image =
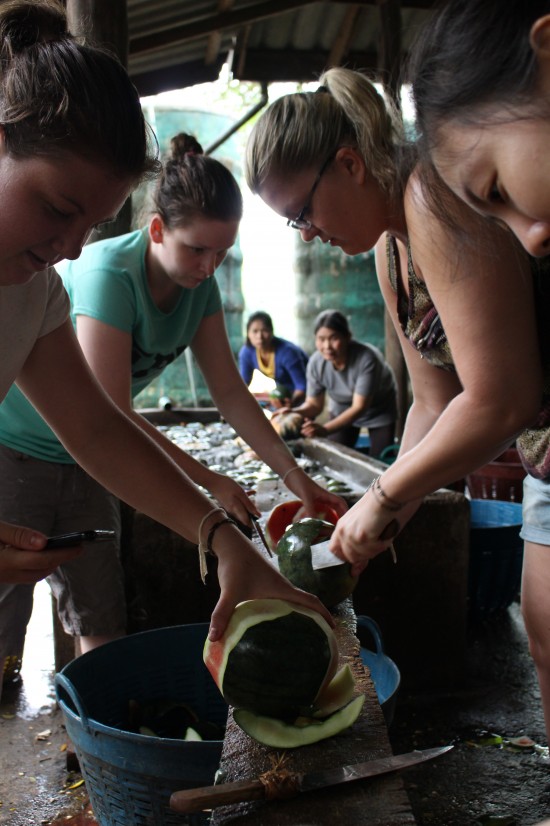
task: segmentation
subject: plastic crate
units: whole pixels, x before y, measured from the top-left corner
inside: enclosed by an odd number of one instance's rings
[[[129,700],[145,702],[167,698],[188,704],[201,719],[225,725],[228,707],[203,662],[202,653],[209,625],[202,623],[160,629],[139,633],[108,643],[73,660],[56,677],[56,693],[69,736],[74,746],[96,820],[102,826],[177,826],[208,823],[208,816],[204,814],[184,816],[169,809],[169,798],[173,791],[212,784],[221,756],[223,740],[194,742],[142,735],[125,730],[129,724]]]
[[[471,511],[470,544],[468,586],[469,618],[475,621],[485,619],[509,606],[519,594],[523,559],[523,542],[520,536],[522,521],[522,506],[518,503],[486,499],[475,499],[470,501]]]
[[[513,501],[521,503],[523,498],[523,482],[526,472],[520,460],[518,451],[514,448],[509,448],[494,461],[480,468],[466,477],[468,489],[472,499],[493,499],[505,501]]]

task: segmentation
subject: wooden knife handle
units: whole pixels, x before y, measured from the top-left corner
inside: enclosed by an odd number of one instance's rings
[[[260,780],[245,780],[206,787],[194,788],[175,792],[171,795],[170,806],[172,810],[183,813],[191,813],[239,802],[263,799],[265,795],[265,786]]]

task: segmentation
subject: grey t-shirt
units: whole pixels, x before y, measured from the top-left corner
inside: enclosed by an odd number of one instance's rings
[[[373,345],[359,342],[352,339],[349,345],[347,363],[343,370],[338,370],[317,351],[312,355],[307,365],[307,396],[315,397],[327,392],[329,399],[329,409],[331,416],[335,416],[350,408],[354,393],[371,398],[370,406],[353,424],[358,427],[379,427],[390,424],[397,419],[397,388],[393,372],[380,351]]]

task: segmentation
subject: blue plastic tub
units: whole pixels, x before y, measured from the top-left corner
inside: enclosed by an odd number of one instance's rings
[[[185,816],[169,810],[169,797],[175,790],[212,784],[221,756],[223,740],[194,742],[142,735],[128,731],[130,699],[140,702],[169,699],[187,703],[201,719],[225,725],[228,708],[203,662],[202,653],[209,624],[201,623],[160,629],[139,633],[108,643],[73,660],[56,677],[56,694],[66,725],[68,735],[74,745],[95,817],[101,826],[176,826],[207,823],[205,814]]]
[[[517,598],[520,589],[523,558],[523,542],[519,536],[522,523],[522,507],[520,503],[497,500],[474,499],[470,501],[471,511],[470,546],[468,588],[469,618],[473,621],[483,620],[507,608]]]
[[[400,672],[395,662],[384,653],[384,649],[381,631],[377,623],[369,616],[359,615],[357,619],[357,635],[361,645],[360,653],[362,661],[369,670],[386,723],[390,725],[393,719],[398,690],[401,678]],[[374,642],[375,651],[367,647]]]

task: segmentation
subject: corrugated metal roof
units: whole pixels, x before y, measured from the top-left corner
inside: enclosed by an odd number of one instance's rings
[[[310,0],[128,0],[129,71],[140,93],[146,95],[216,79],[224,62],[231,61],[233,76],[240,80],[263,81],[306,81],[315,79],[328,65],[341,65],[372,70],[378,68],[380,60],[380,44],[395,38],[402,52],[406,52],[418,28],[426,18],[434,2],[427,0],[363,0],[353,3],[336,0],[317,2]]]

